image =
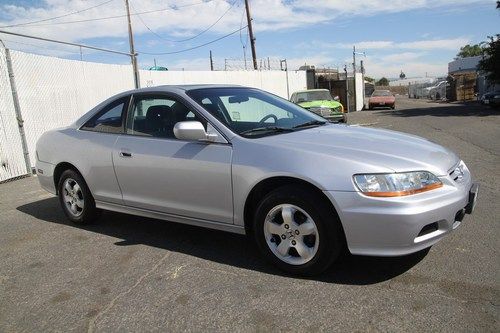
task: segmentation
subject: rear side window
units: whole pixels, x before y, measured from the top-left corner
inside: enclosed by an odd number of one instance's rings
[[[82,129],[92,131],[106,133],[123,133],[123,117],[124,111],[127,105],[128,98],[123,98],[113,102],[104,108],[82,126]]]

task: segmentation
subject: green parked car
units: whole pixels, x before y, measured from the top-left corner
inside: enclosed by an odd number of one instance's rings
[[[344,109],[341,103],[335,100],[327,89],[312,89],[308,90],[298,91],[293,93],[290,100],[294,103],[310,111],[323,117],[330,121],[339,122],[346,122],[346,118],[344,113]]]

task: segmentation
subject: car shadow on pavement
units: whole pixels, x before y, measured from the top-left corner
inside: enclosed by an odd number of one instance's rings
[[[380,114],[404,117],[432,116],[439,117],[453,117],[470,116],[481,117],[496,116],[500,115],[500,110],[479,105],[449,105],[447,106],[430,107],[420,108],[411,108],[400,110],[381,110]]]
[[[17,207],[18,211],[30,215],[40,221],[65,225],[101,234],[120,239],[114,245],[123,246],[141,244],[189,255],[219,263],[280,276],[289,276],[263,260],[259,255],[258,251],[246,236],[192,226],[112,212],[104,212],[99,220],[95,224],[87,225],[75,225],[67,219],[60,208],[58,199],[54,197],[30,203]],[[353,285],[365,285],[377,283],[388,280],[405,272],[422,260],[429,251],[425,250],[412,255],[401,257],[374,257],[356,256],[346,253],[330,268],[324,274],[307,279],[331,283]]]

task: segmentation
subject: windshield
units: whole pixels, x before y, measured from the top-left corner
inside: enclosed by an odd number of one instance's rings
[[[387,90],[378,90],[374,91],[372,95],[373,97],[380,96],[392,96],[391,92]]]
[[[308,128],[305,126],[299,126],[307,123],[310,126],[317,126],[327,123],[325,119],[310,112],[286,100],[271,94],[256,89],[246,88],[208,88],[188,91],[187,94],[206,110],[234,132],[245,137],[255,137],[267,135],[271,135]]]
[[[296,98],[298,103],[302,102],[306,102],[318,100],[334,100],[328,91],[309,91],[307,92],[301,92],[297,93],[297,97]]]

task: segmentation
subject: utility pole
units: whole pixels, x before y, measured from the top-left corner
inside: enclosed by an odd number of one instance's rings
[[[250,12],[249,4],[248,0],[245,0],[245,4],[247,20],[249,35],[251,47],[253,62],[254,71],[258,69],[257,65],[257,61],[255,45],[255,38],[253,34],[252,20]]]
[[[127,16],[128,26],[128,30],[130,49],[132,64],[134,76],[134,80],[135,88],[140,88],[140,83],[138,67],[137,62],[137,55],[134,48],[134,44],[132,28],[131,21],[130,17],[129,2],[130,1],[126,0],[125,1]]]
[[[346,108],[348,114],[350,111],[349,94],[348,76],[348,72],[347,65],[346,66],[345,64],[344,69],[346,80]]]
[[[287,97],[289,100],[290,96],[289,81],[288,75],[288,71],[287,60],[285,59],[281,60],[280,61],[280,68],[283,72],[284,69],[286,75],[287,91]],[[284,67],[283,69],[283,65],[284,63]]]
[[[354,84],[353,84],[354,102],[354,111],[357,111],[357,100],[356,87],[357,89],[356,82],[356,49],[354,45],[353,48],[353,80]]]
[[[210,49],[210,65],[211,71],[214,71],[214,68],[212,55],[212,51]]]
[[[246,52],[246,48],[243,44],[243,49],[244,63],[244,67],[246,71],[247,69],[247,65]]]

